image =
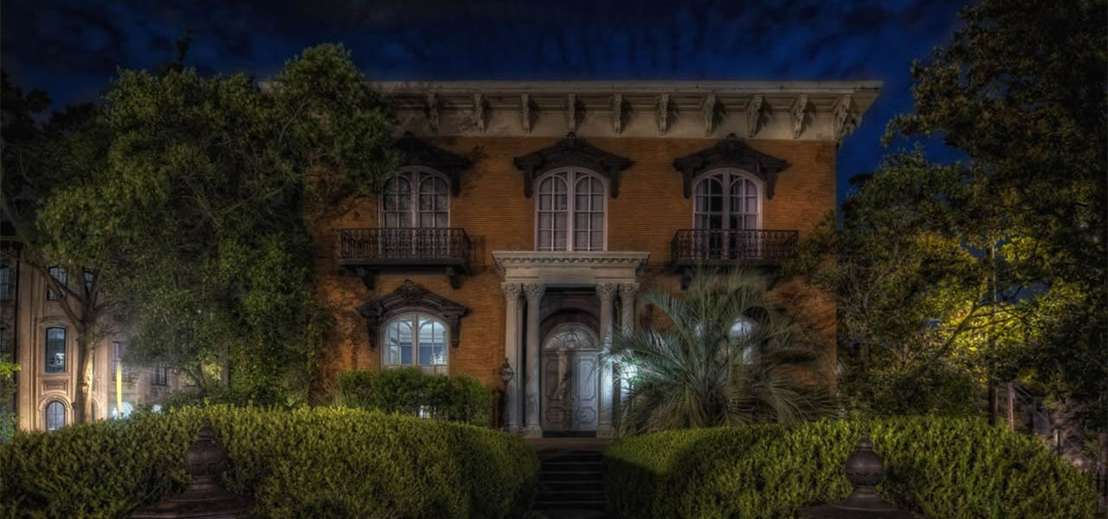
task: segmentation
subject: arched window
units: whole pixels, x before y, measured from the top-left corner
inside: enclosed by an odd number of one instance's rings
[[[402,171],[391,177],[385,184],[382,196],[382,218],[383,226],[389,228],[444,228],[449,226],[449,187],[445,178],[439,174],[426,169]]]
[[[760,195],[758,185],[748,176],[737,171],[721,171],[702,177],[696,184],[695,189],[694,224],[697,229],[716,230],[755,230],[760,228]]]
[[[48,403],[45,409],[45,427],[47,431],[54,431],[63,427],[66,425],[66,411],[65,404],[57,400],[53,400]]]
[[[605,249],[605,222],[606,186],[600,178],[583,170],[570,169],[556,172],[543,177],[538,182],[536,249],[542,251],[600,251]]]
[[[418,367],[429,373],[447,374],[448,340],[447,326],[439,319],[424,313],[414,312],[401,315],[389,320],[384,329],[383,364],[387,367]]]
[[[51,327],[46,329],[45,344],[45,371],[48,373],[59,373],[65,371],[66,353],[66,329],[61,327]]]

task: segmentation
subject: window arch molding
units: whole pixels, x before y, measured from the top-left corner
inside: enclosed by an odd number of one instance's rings
[[[452,199],[455,194],[450,187],[452,182],[449,176],[433,168],[422,166],[413,165],[402,167],[385,179],[378,201],[378,216],[383,228],[449,228]]]
[[[766,184],[763,180],[747,171],[737,168],[718,168],[703,173],[695,177],[691,182],[693,198],[692,229],[706,229],[702,215],[720,214],[722,229],[733,229],[732,219],[745,220],[753,216],[752,220],[742,221],[742,229],[763,229],[764,210],[766,198]],[[719,194],[721,206],[719,211],[705,211],[702,209],[711,209],[710,204],[706,208],[702,189],[711,182],[718,182],[720,189]],[[753,210],[748,206],[752,198],[756,206]],[[756,193],[752,197],[748,191],[752,186]]]
[[[440,320],[445,324],[447,335],[451,348],[456,348],[460,345],[461,320],[468,312],[468,307],[438,295],[414,283],[410,279],[406,281],[391,293],[376,300],[363,304],[358,311],[367,321],[367,329],[370,349],[376,350],[382,339],[381,328],[391,321],[403,315],[412,313],[425,314]]]
[[[743,170],[764,182],[763,190],[766,199],[773,199],[777,176],[791,165],[786,161],[755,150],[739,139],[732,133],[712,146],[697,152],[677,158],[673,162],[673,167],[681,173],[683,181],[683,193],[686,199],[691,197],[694,179],[703,173],[722,168],[735,168]]]
[[[552,145],[518,157],[513,158],[513,164],[524,174],[524,193],[527,198],[532,198],[536,179],[555,169],[567,167],[576,167],[589,170],[608,180],[609,194],[612,198],[618,197],[621,176],[633,163],[630,159],[607,152],[592,145],[585,140],[577,138],[571,131],[565,138]]]
[[[608,231],[608,194],[610,190],[608,179],[592,170],[580,167],[562,167],[547,172],[535,179],[535,190],[539,195],[535,198],[534,223],[535,249],[541,251],[607,251]],[[565,236],[560,247],[558,238],[559,233]],[[559,197],[564,197],[564,202],[559,202]],[[559,221],[559,216],[565,217]]]

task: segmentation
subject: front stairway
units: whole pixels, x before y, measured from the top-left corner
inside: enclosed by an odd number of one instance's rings
[[[536,516],[552,519],[580,519],[605,517],[606,497],[604,487],[602,450],[586,447],[566,449],[546,448],[538,451],[541,464],[538,490],[533,507]]]

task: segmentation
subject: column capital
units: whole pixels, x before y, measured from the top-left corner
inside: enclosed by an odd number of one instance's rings
[[[536,302],[541,299],[545,292],[545,285],[540,283],[531,283],[523,285],[523,290],[529,302],[531,301]]]
[[[505,297],[507,301],[514,301],[518,299],[522,291],[521,285],[517,283],[501,283],[501,288],[504,293]]]
[[[609,302],[612,300],[618,289],[618,285],[614,283],[600,283],[596,285],[596,291],[598,296],[602,302]]]
[[[623,283],[619,285],[619,292],[622,297],[634,297],[638,293],[639,289],[639,283]]]

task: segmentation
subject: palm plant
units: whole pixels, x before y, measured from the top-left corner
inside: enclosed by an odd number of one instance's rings
[[[833,407],[827,392],[817,385],[803,381],[801,366],[818,358],[811,334],[796,322],[775,309],[767,299],[767,287],[763,280],[749,273],[738,273],[727,276],[697,275],[683,298],[659,291],[646,294],[645,301],[655,306],[668,323],[613,338],[611,360],[618,362],[630,386],[622,399],[621,432],[633,434],[660,430],[742,424],[758,421],[786,422],[813,418],[830,412]]]

